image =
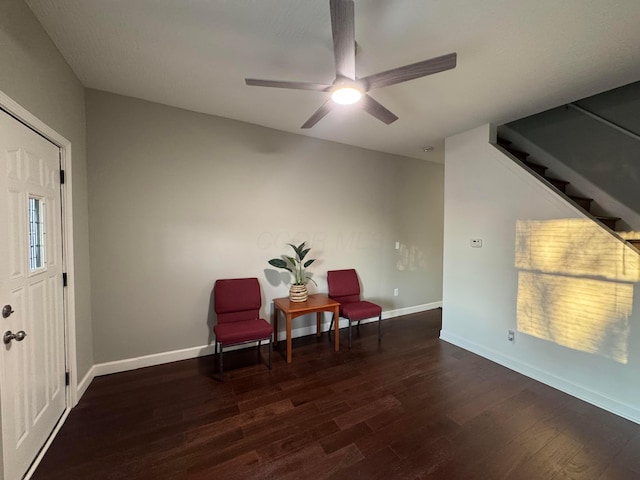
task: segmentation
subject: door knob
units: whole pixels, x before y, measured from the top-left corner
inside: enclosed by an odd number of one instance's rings
[[[4,305],[2,309],[2,316],[3,318],[7,318],[12,314],[14,313],[14,310],[13,310],[11,305],[7,304],[8,305]]]
[[[14,341],[14,339],[19,342],[23,340],[27,335],[23,330],[19,331],[14,334],[10,330],[5,332],[3,339],[4,344],[10,344],[13,339]]]

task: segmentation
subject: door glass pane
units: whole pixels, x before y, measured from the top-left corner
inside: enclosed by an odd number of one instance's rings
[[[40,198],[29,197],[29,259],[30,271],[34,271],[43,268],[45,263],[44,224],[44,202]]]

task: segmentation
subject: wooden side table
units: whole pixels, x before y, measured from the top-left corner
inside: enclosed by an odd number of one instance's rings
[[[322,312],[326,311],[331,312],[335,315],[335,351],[339,352],[339,302],[335,301],[324,294],[314,294],[309,296],[307,302],[291,302],[288,297],[273,299],[274,308],[273,311],[272,323],[274,327],[274,345],[278,343],[278,312],[281,311],[285,316],[286,322],[287,363],[291,363],[292,349],[291,326],[292,320],[297,317],[306,314],[315,312],[317,323],[317,334],[318,338],[322,334],[321,327]]]

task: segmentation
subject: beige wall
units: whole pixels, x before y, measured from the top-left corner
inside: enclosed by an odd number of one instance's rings
[[[360,149],[89,89],[87,96],[92,293],[95,359],[99,363],[209,344],[212,340],[209,304],[214,279],[257,275],[263,291],[263,315],[270,315],[270,299],[287,295],[289,277],[268,267],[267,260],[287,252],[286,243],[307,240],[317,261],[310,269],[319,286],[311,286],[312,292],[325,291],[327,269],[357,267],[366,297],[381,303],[387,312],[441,301],[442,274],[443,165]],[[393,297],[393,288],[399,288],[400,296]]]
[[[77,359],[77,372],[80,380],[93,365],[92,326],[91,320],[87,204],[84,88],[42,28],[30,10],[22,0],[1,0],[0,5],[0,90],[72,143],[73,196],[75,261],[75,277],[72,281],[75,292]]]

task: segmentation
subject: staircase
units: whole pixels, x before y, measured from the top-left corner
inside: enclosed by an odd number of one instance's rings
[[[616,224],[621,218],[594,214],[590,210],[593,199],[567,193],[568,181],[552,177],[547,175],[547,167],[529,159],[529,154],[512,146],[512,142],[498,136],[497,143],[497,147],[502,151],[509,154],[519,160],[522,165],[535,175],[548,184],[558,190],[561,194],[583,210],[592,218],[613,231],[616,231]],[[640,250],[640,238],[636,238],[625,236],[625,232],[619,232],[619,236],[629,244]]]

